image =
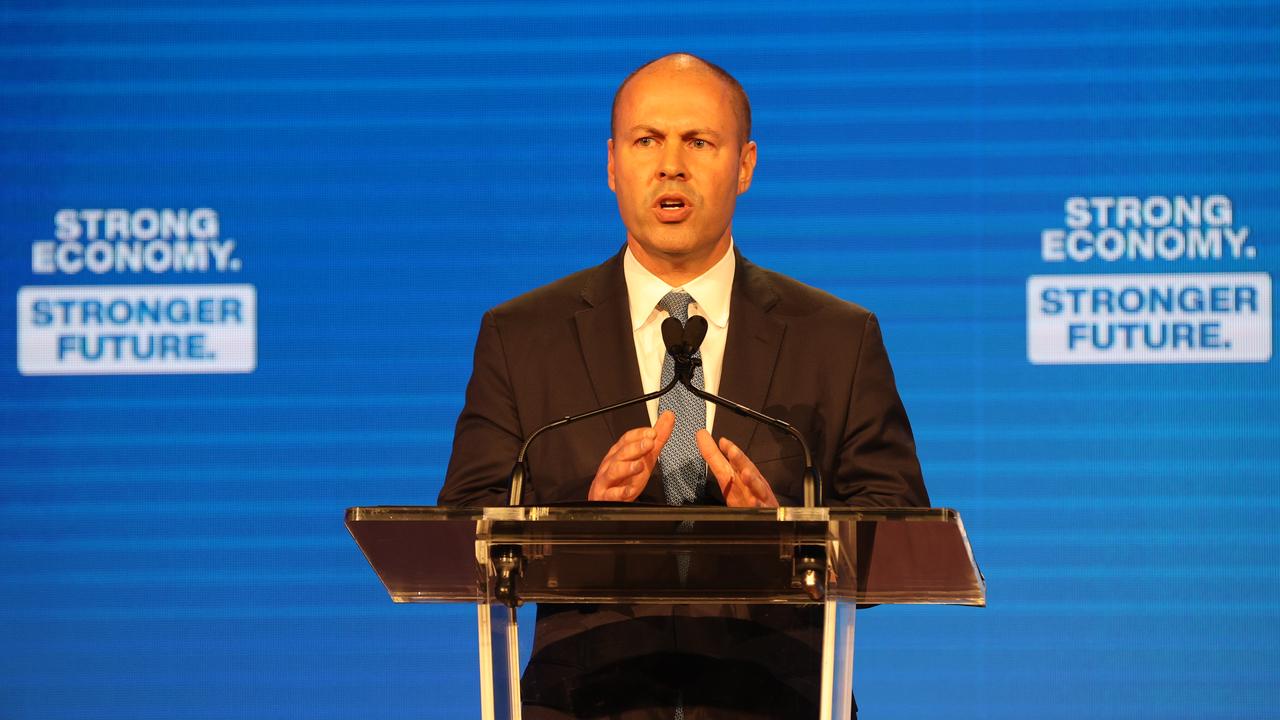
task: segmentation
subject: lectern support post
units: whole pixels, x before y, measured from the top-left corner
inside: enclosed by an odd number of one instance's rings
[[[520,688],[519,684],[520,672],[519,666],[520,654],[517,615],[517,609],[506,605],[483,602],[476,605],[479,634],[479,647],[482,720],[495,720],[502,719],[521,720]]]

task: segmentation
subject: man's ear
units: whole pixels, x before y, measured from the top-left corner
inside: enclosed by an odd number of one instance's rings
[[[757,144],[753,141],[748,141],[741,151],[739,167],[738,188],[737,190],[738,194],[745,193],[749,188],[752,180],[757,159]]]
[[[607,180],[610,190],[616,192],[615,181],[614,140],[611,137],[607,142]]]

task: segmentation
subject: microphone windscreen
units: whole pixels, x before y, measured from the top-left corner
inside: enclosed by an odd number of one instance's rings
[[[674,317],[668,317],[662,324],[661,328],[663,340],[668,352],[674,354],[679,352],[682,343],[684,339],[684,334],[685,330],[678,319]]]
[[[701,344],[708,330],[708,324],[706,319],[702,316],[694,315],[689,318],[683,330],[683,342],[690,353],[697,351]]]

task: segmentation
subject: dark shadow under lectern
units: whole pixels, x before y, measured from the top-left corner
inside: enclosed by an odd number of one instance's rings
[[[823,605],[824,613],[820,718],[848,718],[851,711],[854,614],[856,604],[928,604],[985,605],[985,582],[977,567],[959,515],[950,509],[893,509],[815,508],[737,509],[718,507],[599,507],[508,507],[477,509],[424,507],[358,507],[347,509],[346,525],[395,602],[464,602],[478,605],[482,718],[521,718],[517,610],[521,603],[739,603]]]

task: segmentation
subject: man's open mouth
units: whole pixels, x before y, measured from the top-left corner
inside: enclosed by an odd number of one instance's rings
[[[680,222],[687,218],[692,212],[692,203],[685,197],[675,194],[665,194],[658,197],[653,207],[658,217],[661,222]]]

